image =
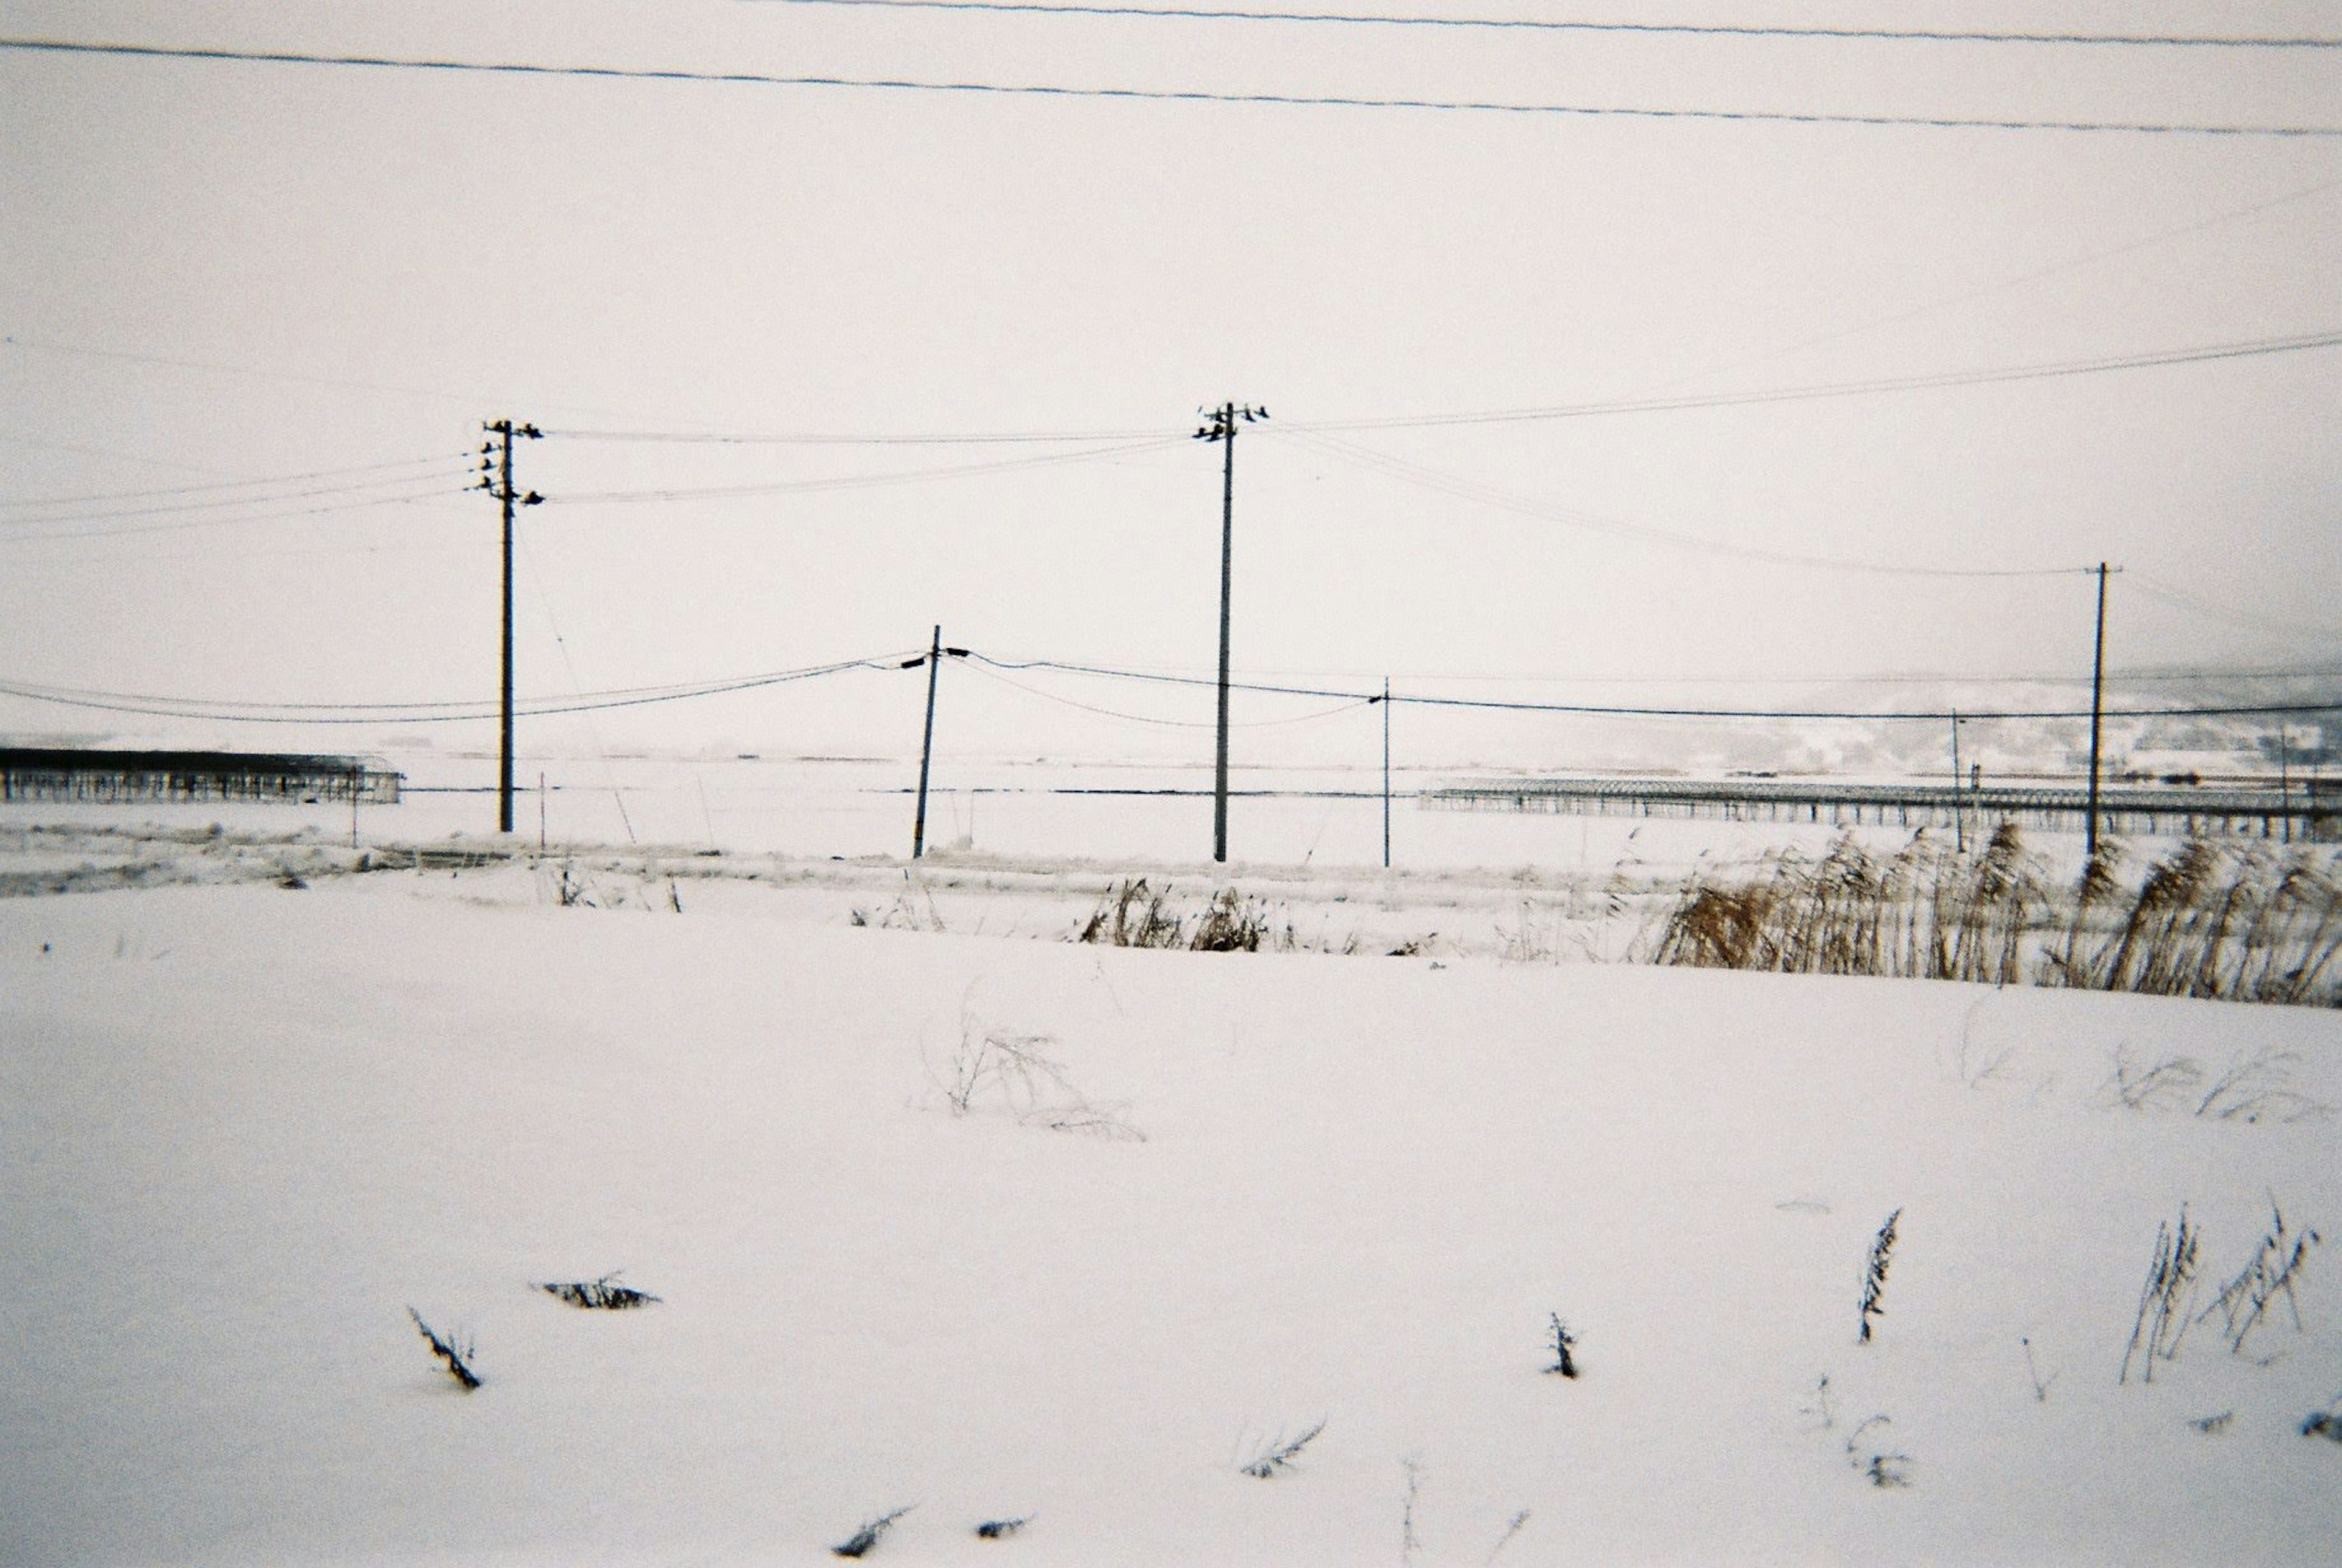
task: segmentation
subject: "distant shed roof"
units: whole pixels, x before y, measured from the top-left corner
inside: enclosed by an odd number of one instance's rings
[[[344,774],[359,772],[384,772],[389,765],[381,758],[321,754],[185,751],[140,751],[85,748],[37,748],[0,746],[0,769],[53,769],[65,771],[111,771],[219,774]]]

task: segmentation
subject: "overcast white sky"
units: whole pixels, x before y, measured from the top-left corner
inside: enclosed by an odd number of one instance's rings
[[[1484,424],[1322,432],[1312,425],[2083,361],[2342,329],[2342,139],[1998,131],[1314,108],[408,72],[0,51],[0,679],[112,693],[331,704],[493,699],[496,679],[496,506],[464,485],[484,419],[509,414],[556,434],[527,445],[519,644],[524,694],[691,681],[923,646],[930,624],[986,653],[1208,674],[1216,648],[1220,454],[1188,439],[1199,405],[1236,398],[1273,412],[1237,444],[1236,658],[1238,670],[1538,696],[1887,697],[1818,682],[1887,673],[2087,674],[2089,579],[1898,577],[1764,563],[1736,549],[1937,568],[2119,566],[2107,655],[2117,667],[2342,665],[2342,349],[1818,401]],[[141,5],[0,3],[0,35],[588,65],[1599,105],[2342,127],[2342,51],[2103,48],[1513,32],[971,14],[786,3]],[[1361,13],[2342,35],[2327,5],[1564,5],[1531,0],[1355,0]],[[607,716],[605,735],[899,751],[907,676],[894,686],[777,691]],[[1084,461],[896,484],[669,500],[587,499],[996,463],[1096,447],[618,444],[557,434],[585,430],[885,435],[981,432],[1160,434],[1162,445]],[[188,741],[340,748],[351,732],[159,723],[0,697],[0,731],[132,728]],[[1148,732],[989,686],[1003,750],[1050,714],[1050,743],[1108,754]],[[1211,697],[1028,677],[1057,695],[1152,716],[1208,721]],[[174,495],[17,504],[315,474],[332,477]],[[346,507],[382,479],[408,504]]]

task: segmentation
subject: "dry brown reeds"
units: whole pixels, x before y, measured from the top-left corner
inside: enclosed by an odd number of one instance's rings
[[[1923,833],[1884,857],[1843,836],[1817,860],[1785,850],[1736,881],[1704,874],[1684,890],[1650,951],[1653,963],[1808,974],[1879,975],[2070,987],[2303,1005],[2342,1006],[2342,883],[2332,851],[2304,847],[2283,851],[2192,838],[2145,867],[2134,887],[2123,877],[2121,850],[2111,845],[2092,859],[2073,888],[2058,887],[2027,853],[2014,824],[2002,823],[1980,854],[1961,854]]]
[[[2192,838],[2147,869],[2126,909],[2120,897],[2101,895],[2107,929],[2086,949],[2083,929],[2095,913],[2087,895],[2076,912],[2061,956],[2053,953],[2043,964],[2042,984],[2167,995],[2327,1006],[2342,1005],[2342,977],[2335,960],[2342,946],[2342,884],[2332,856],[2304,848],[2281,852]]]
[[[2005,984],[2019,978],[2027,933],[2038,924],[2051,894],[2040,870],[2025,854],[2015,828],[2004,824],[1981,855],[1963,856],[1922,834],[1890,856],[1874,856],[1849,835],[1839,838],[1817,862],[1790,850],[1767,857],[1756,878],[1738,887],[1704,877],[1689,886],[1666,922],[1652,956],[1655,963],[1793,973],[1957,979]]]
[[[1106,890],[1098,906],[1072,937],[1076,943],[1205,952],[1258,952],[1265,946],[1292,950],[1297,944],[1290,924],[1277,927],[1267,906],[1231,886],[1220,888],[1201,911],[1185,914],[1172,899],[1170,887],[1155,888],[1144,878],[1128,878]]]

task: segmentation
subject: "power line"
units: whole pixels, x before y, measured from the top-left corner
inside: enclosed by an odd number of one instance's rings
[[[2342,138],[2342,126],[2324,125],[1907,115],[1663,106],[1629,106],[1179,89],[1089,86],[1036,83],[994,83],[666,68],[554,65],[0,37],[0,49],[65,54],[564,78],[936,93],[979,95],[1561,117],[1878,127],[2303,139]]]
[[[186,500],[149,505],[41,515],[0,518],[0,528],[44,525],[57,523],[112,520],[277,504],[330,495],[353,495],[404,488],[444,475],[433,474],[399,477],[379,477],[350,484],[318,485],[277,493]],[[425,459],[419,463],[395,465],[407,467],[464,462],[462,457]]]
[[[1289,427],[1276,434],[1376,470],[1402,482],[1509,512],[1588,531],[1643,540],[1687,550],[1803,568],[1877,575],[1969,579],[2069,576],[2095,573],[2096,567],[1970,568],[1916,565],[1809,555],[1742,544],[1610,519],[1542,502],[1495,485],[1397,458],[1358,444],[1313,432],[1307,427]]]
[[[975,667],[975,673],[1036,698],[1097,715],[1142,725],[1185,729],[1208,729],[1216,727],[1216,721],[1170,719],[1106,708],[1066,697],[1013,679],[993,662],[988,660]],[[1344,701],[1335,706],[1290,718],[1276,720],[1236,722],[1230,727],[1240,729],[1271,728],[1309,723],[1353,711],[1368,704],[1365,698]]]
[[[436,487],[403,494],[390,494],[338,502],[320,505],[223,516],[208,516],[119,527],[67,530],[51,533],[0,534],[0,547],[66,543],[79,540],[165,533],[284,520],[385,505],[404,505],[468,494],[477,487],[466,483],[451,488]]]
[[[409,459],[248,480],[223,480],[204,484],[152,489],[0,501],[0,508],[33,508],[91,504],[125,501],[140,501],[231,490],[270,487],[467,460],[471,454],[440,454]]]
[[[1696,375],[1673,378],[1671,386],[1704,379],[1720,373],[1773,360],[1906,322],[2013,289],[2093,266],[2342,188],[2342,180],[2331,180],[2162,229],[2107,248],[2092,251],[1946,295],[1940,295],[1905,308],[1873,316],[1704,369]]]
[[[1893,42],[2216,48],[2276,50],[2342,48],[2342,38],[2309,35],[2185,35],[1874,28],[1412,15],[1084,4],[1046,4],[1034,0],[778,0],[784,4],[998,14],[1449,29]]]
[[[1016,470],[1096,461],[1166,449],[1182,444],[1182,438],[1158,437],[1150,440],[1096,449],[913,470],[806,480],[776,481],[710,487],[555,494],[546,500],[564,504],[636,504],[856,489],[919,483]]]
[[[1601,717],[1722,720],[1946,721],[1956,714],[1963,720],[2087,719],[2088,709],[1918,710],[1762,709],[1638,704],[1565,704],[1436,694],[1366,692],[1260,682],[1231,681],[1232,691],[1338,702],[1341,706],[1269,724],[1309,722],[1383,701],[1426,707]],[[266,703],[108,692],[0,679],[0,694],[85,709],[232,724],[384,725],[485,722],[497,715],[497,702],[468,699],[438,703]],[[652,705],[760,689],[863,670],[891,672],[903,665],[899,651],[781,671],[667,685],[627,687],[521,701],[518,711],[532,718]],[[1216,679],[1045,659],[1007,660],[972,651],[970,660],[1018,690],[1106,716],[1143,723],[1176,723],[1109,710],[1056,696],[1007,678],[1006,672],[1039,670],[1116,681],[1195,688],[1216,688]],[[2342,700],[2104,709],[2105,717],[2139,719],[2328,714],[2342,711]]]
[[[470,723],[496,719],[499,704],[494,700],[433,704],[275,704],[225,702],[204,707],[198,700],[91,692],[0,680],[0,694],[60,705],[155,716],[244,724],[364,725]],[[632,689],[639,694],[585,694],[568,699],[538,699],[519,704],[521,714],[536,717],[658,704],[774,686],[862,669],[890,670],[896,659],[889,655],[842,661],[796,670],[675,688]]]
[[[1723,393],[1630,398],[1537,407],[1301,423],[1284,427],[1319,433],[1526,422],[1628,414],[1683,411],[2018,382],[2254,357],[2342,345],[2342,328],[2330,328],[2278,337],[2142,352],[2107,357]]]
[[[2087,719],[2092,710],[1907,710],[1884,712],[1813,709],[1732,709],[1683,706],[1565,704],[1413,694],[1393,694],[1387,700],[1396,704],[1430,707],[1592,716],[1732,720],[1893,721],[2001,720]],[[2161,708],[2101,709],[2102,717],[2154,718],[2251,716],[2342,712],[2342,700],[2328,702],[2207,705]],[[1200,677],[1150,673],[1050,660],[999,661],[979,652],[971,658],[1004,670],[1045,669],[1100,678],[1195,687],[1216,686],[1216,681]],[[1231,689],[1276,695],[1347,700],[1356,704],[1384,701],[1382,694],[1253,683],[1231,683]]]
[[[1159,431],[1141,430],[899,434],[855,434],[794,433],[765,434],[676,431],[630,431],[583,428],[545,427],[545,433],[549,438],[619,443],[755,445],[957,445],[1130,442],[1157,439]]]

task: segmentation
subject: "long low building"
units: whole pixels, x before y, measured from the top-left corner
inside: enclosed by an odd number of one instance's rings
[[[1526,777],[1475,780],[1424,792],[1420,802],[1434,809],[1706,818],[1905,826],[1976,824],[2007,819],[2048,831],[2079,831],[2088,812],[2089,795],[2085,787],[2041,784],[1965,786],[1916,783],[1883,784],[1826,780]],[[2106,785],[2098,793],[2097,807],[2103,830],[2117,834],[2250,834],[2320,840],[2342,839],[2342,794],[2328,780],[2294,781],[2289,788]]]
[[[195,801],[306,802],[356,799],[372,804],[397,804],[404,776],[379,758],[309,754],[0,747],[0,801],[172,802]]]

